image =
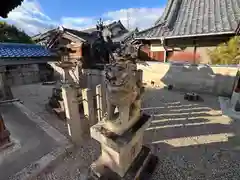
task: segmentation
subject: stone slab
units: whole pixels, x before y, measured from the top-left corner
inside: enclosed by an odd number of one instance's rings
[[[89,170],[88,180],[146,180],[150,179],[150,177],[156,166],[158,162],[158,158],[156,156],[152,155],[150,150],[147,146],[143,146],[141,151],[132,164],[128,170],[124,177],[121,177],[116,173],[112,171],[108,168],[106,167],[102,164],[103,160],[100,158],[92,164]]]
[[[24,180],[31,179],[35,179],[38,174],[62,158],[66,152],[66,149],[72,148],[72,145],[65,136],[64,136],[38,116],[28,109],[22,104],[18,102],[14,102],[13,104],[7,104],[1,105],[1,111],[3,115],[6,120],[6,125],[12,134],[11,139],[17,146],[12,146],[8,151],[4,151],[0,159],[0,172],[6,172],[0,175],[0,180],[13,179],[19,179]],[[16,121],[16,117],[18,117]]]
[[[138,121],[130,128],[121,135],[119,135],[104,128],[104,122],[100,122],[90,128],[91,133],[91,137],[98,141],[102,144],[104,144],[113,149],[116,151],[120,152],[121,149],[125,146],[132,141],[133,137],[135,137],[139,135],[144,133],[145,129],[150,125],[151,120],[149,115],[143,113]]]

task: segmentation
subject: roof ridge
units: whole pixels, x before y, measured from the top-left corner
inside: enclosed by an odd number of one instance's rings
[[[161,23],[161,24],[156,25],[152,27],[146,29],[137,33],[137,35],[148,31],[159,27],[162,26],[163,28],[167,28],[169,31],[169,29],[166,25],[165,27],[165,23]]]
[[[172,4],[174,0],[168,0],[168,1],[163,13],[162,14],[155,22],[154,24],[157,25],[163,23],[168,15],[171,8]]]

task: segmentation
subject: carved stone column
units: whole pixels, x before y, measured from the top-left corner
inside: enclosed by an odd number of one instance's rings
[[[78,89],[75,82],[70,74],[72,68],[77,66],[72,62],[66,61],[65,62],[61,62],[59,66],[60,67],[64,70],[63,79],[62,91],[62,95],[66,117],[69,135],[70,135],[72,139],[75,144],[80,144],[89,134],[89,126],[84,118],[82,120],[80,117],[79,108],[79,104],[77,96]]]
[[[89,179],[99,179],[118,180],[122,179],[131,180],[146,178],[147,167],[150,165],[153,170],[157,162],[157,158],[151,154],[151,152],[149,148],[143,145],[143,138],[144,132],[149,125],[151,120],[149,115],[141,113],[141,100],[143,89],[141,80],[142,78],[142,71],[138,71],[136,65],[130,62],[124,62],[124,61],[108,65],[106,69],[107,116],[103,117],[103,120],[90,128],[91,133],[91,137],[98,141],[101,145],[102,153],[98,160],[91,165],[90,170]]]

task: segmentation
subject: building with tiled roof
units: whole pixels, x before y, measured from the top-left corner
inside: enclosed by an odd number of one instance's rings
[[[0,43],[0,57],[1,69],[0,76],[4,74],[8,85],[19,85],[39,82],[43,79],[47,77],[53,76],[53,69],[47,64],[50,62],[54,62],[59,61],[60,57],[56,54],[47,49],[43,46],[34,44],[10,43]],[[1,86],[0,91],[1,93]]]
[[[104,34],[106,30],[108,34],[109,32],[111,37],[111,38],[115,38],[121,36],[125,34],[128,34],[129,32],[124,26],[120,20],[119,21],[115,21],[109,24],[104,26],[103,33]],[[92,33],[98,30],[95,28],[90,28],[88,29],[83,30],[83,32],[86,32],[91,34]]]
[[[76,43],[82,44],[82,43],[91,41],[93,37],[89,33],[72,29],[61,27],[57,27],[59,28],[52,29],[43,33],[41,33],[32,37],[33,41],[34,41],[39,44],[46,46],[48,48],[52,48],[56,47],[60,44],[65,45],[71,43],[71,42]]]
[[[32,38],[35,42],[45,46],[49,48],[52,48],[58,46],[59,44],[64,45],[71,43],[71,42],[79,44],[87,43],[91,44],[96,38],[96,33],[97,29],[96,28],[92,28],[83,30],[79,30],[71,29],[63,27],[60,27],[53,29],[43,33],[33,36]],[[114,21],[114,22],[104,26],[103,32],[103,36],[105,34],[109,35],[113,38],[116,38],[124,35],[128,35],[129,31],[125,28],[121,22],[122,21]]]
[[[155,54],[160,52],[165,54],[161,56],[167,60],[169,54],[173,55],[172,48],[180,48],[185,51],[192,51],[192,53],[197,53],[202,54],[198,62],[211,63],[207,53],[207,48],[211,49],[220,43],[226,41],[234,35],[240,18],[240,0],[168,0],[167,5],[161,17],[155,22],[154,26],[138,33],[136,39],[137,39],[149,45],[150,52],[151,54],[151,48]],[[165,50],[168,52],[163,52]]]

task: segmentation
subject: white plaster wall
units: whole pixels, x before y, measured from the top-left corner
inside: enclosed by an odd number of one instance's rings
[[[142,63],[138,64],[138,69],[143,69],[143,82],[150,84],[152,80],[157,86],[163,87],[170,84],[173,85],[175,89],[198,92],[203,93],[209,93],[217,95],[230,96],[233,88],[235,79],[238,69],[237,67],[224,66],[220,66],[198,65],[194,66],[183,64],[172,64],[156,62],[149,62],[144,65]],[[104,84],[104,71],[93,69],[82,69],[82,76],[80,79],[81,85],[83,88],[87,88],[91,89],[95,92],[97,84]],[[53,68],[62,74],[61,68],[57,67]]]
[[[194,66],[179,64],[170,64],[155,62],[149,62],[145,65],[141,64],[138,64],[138,68],[143,70],[143,81],[149,84],[154,80],[154,84],[163,87],[170,84],[174,86],[175,89],[179,89],[189,91],[201,92],[208,93],[212,93],[218,95],[231,95],[234,84],[235,79],[238,69],[237,67],[218,66],[200,65]]]

